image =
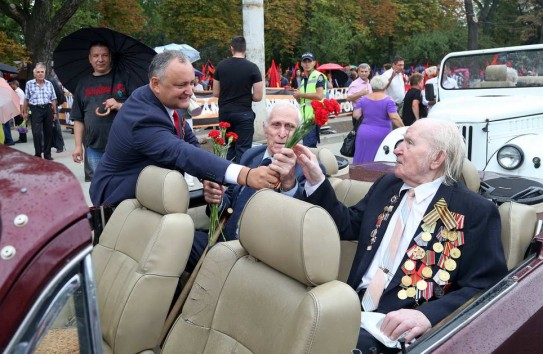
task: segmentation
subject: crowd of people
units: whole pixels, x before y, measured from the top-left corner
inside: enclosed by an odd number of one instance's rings
[[[231,42],[231,57],[218,64],[214,78],[213,94],[218,97],[220,110],[219,121],[228,123],[229,130],[241,136],[225,160],[201,148],[185,120],[197,80],[194,69],[187,57],[176,51],[166,51],[155,56],[149,68],[149,83],[139,88],[130,87],[129,79],[112,71],[110,50],[104,43],[93,43],[89,49],[89,61],[95,71],[80,83],[74,95],[75,147],[72,160],[80,163],[87,154],[93,171],[90,194],[93,205],[115,207],[125,199],[134,198],[137,178],[145,166],[154,165],[189,173],[203,181],[204,196],[207,203],[233,208],[234,214],[224,227],[226,240],[237,240],[238,220],[245,203],[256,190],[265,188],[321,206],[330,213],[337,225],[341,239],[358,241],[358,246],[347,283],[358,293],[363,311],[376,311],[386,315],[380,330],[391,339],[402,337],[408,342],[423,334],[481,290],[490,286],[507,272],[500,238],[500,222],[497,209],[492,203],[472,192],[459,182],[465,155],[462,137],[454,124],[436,120],[424,119],[423,75],[413,74],[410,79],[411,88],[405,93],[404,60],[398,56],[383,74],[370,78],[371,70],[367,63],[353,69],[347,98],[354,106],[353,118],[359,125],[354,161],[371,161],[380,142],[394,127],[409,126],[404,139],[394,150],[397,160],[394,172],[379,179],[364,198],[349,209],[339,202],[316,157],[307,147],[318,145],[319,133],[317,128],[305,136],[301,145],[286,149],[285,142],[302,120],[313,115],[311,101],[325,99],[328,77],[315,69],[316,57],[308,51],[301,56],[301,69],[291,81],[293,96],[299,103],[300,109],[287,102],[277,103],[271,107],[263,124],[267,145],[251,148],[255,117],[251,104],[262,99],[264,81],[256,65],[245,58],[246,45],[244,37],[234,37]],[[51,159],[52,122],[59,113],[53,86],[45,78],[45,67],[37,64],[34,73],[36,79],[28,83],[22,108],[22,119],[31,118],[36,156]],[[361,328],[357,348],[364,352],[377,348],[378,352],[390,350]],[[195,265],[207,243],[206,231],[196,233],[188,269]],[[99,87],[110,87],[112,80],[119,89],[115,98]],[[413,274],[422,273],[414,282]]]

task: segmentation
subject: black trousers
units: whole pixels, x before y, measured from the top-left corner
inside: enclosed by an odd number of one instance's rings
[[[53,115],[50,103],[45,105],[30,105],[31,115],[30,114],[31,123],[31,127],[33,135],[33,140],[35,152],[35,156],[41,157],[43,152],[43,157],[51,157],[51,151],[53,132]],[[42,133],[43,135],[43,143],[42,140]]]

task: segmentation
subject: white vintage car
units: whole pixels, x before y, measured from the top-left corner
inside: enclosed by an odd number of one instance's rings
[[[543,139],[543,45],[535,45],[451,53],[444,58],[441,64],[436,94],[437,102],[430,110],[428,118],[448,120],[457,124],[465,139],[467,156],[478,170],[494,172],[526,177],[543,178],[543,168],[541,164],[543,157],[543,147],[540,143]],[[406,128],[395,130],[385,138],[376,155],[375,161],[395,161],[394,148],[403,137]]]

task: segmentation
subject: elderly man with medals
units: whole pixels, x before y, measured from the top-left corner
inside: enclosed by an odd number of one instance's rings
[[[338,201],[332,187],[319,169],[315,156],[305,147],[298,145],[293,149],[307,179],[305,190],[307,201],[325,208],[333,216],[343,240],[358,240],[358,246],[347,283],[359,294],[362,306],[362,326],[365,316],[374,318],[378,312],[384,317],[371,334],[361,327],[357,348],[365,352],[375,346],[379,352],[395,351],[380,343],[404,338],[407,343],[423,334],[478,293],[492,285],[505,275],[507,271],[500,235],[501,229],[499,214],[495,205],[465,187],[459,181],[465,156],[463,139],[455,125],[449,122],[425,119],[418,121],[407,130],[403,141],[393,152],[398,156],[394,174],[386,175],[376,181],[366,196],[354,206],[348,208]]]

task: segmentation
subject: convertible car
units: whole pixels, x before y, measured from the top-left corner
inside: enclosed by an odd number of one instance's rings
[[[94,247],[91,214],[75,177],[62,165],[33,157],[0,145],[0,312],[1,316],[0,349],[5,353],[351,353],[356,343],[360,320],[360,304],[357,294],[345,283],[356,245],[351,242],[340,242],[334,222],[323,209],[267,190],[257,192],[248,203],[239,224],[240,241],[220,242],[210,249],[195,279],[183,272],[189,253],[195,227],[205,227],[200,208],[189,208],[190,195],[181,173],[150,166],[139,177],[135,199],[124,201],[115,210]],[[499,205],[503,229],[502,239],[510,272],[504,279],[472,299],[406,349],[411,353],[510,352],[541,353],[539,333],[543,325],[542,204],[528,205],[507,201]],[[367,192],[373,178],[383,171],[373,165],[355,166],[346,177],[336,177],[337,163],[328,150],[315,151],[327,170],[338,197],[347,205],[355,203]],[[480,175],[466,163],[463,183],[479,192]],[[189,286],[179,294],[176,289],[180,280]],[[175,299],[184,297],[181,306]]]

